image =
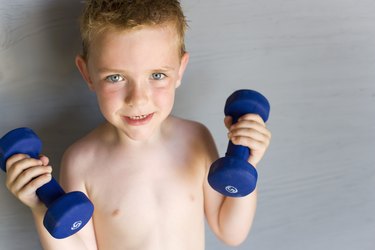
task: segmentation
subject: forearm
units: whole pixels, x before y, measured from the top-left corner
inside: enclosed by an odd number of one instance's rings
[[[255,215],[257,199],[257,190],[255,189],[252,193],[244,197],[238,198],[225,197],[220,209],[219,218],[219,230],[221,239],[228,244],[233,245],[238,245],[243,242],[246,238],[250,230]]]
[[[37,231],[39,235],[41,244],[44,250],[66,250],[68,249],[73,250],[77,249],[78,250],[84,250],[88,249],[85,245],[83,241],[79,238],[79,235],[75,234],[67,238],[63,239],[57,239],[53,238],[45,228],[43,224],[43,220],[46,209],[44,208],[36,208],[38,209],[33,209],[32,212],[34,219]]]

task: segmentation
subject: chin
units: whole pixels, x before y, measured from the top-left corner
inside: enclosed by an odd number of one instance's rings
[[[152,139],[155,135],[154,131],[147,130],[137,129],[139,131],[124,131],[124,133],[127,137],[133,141],[140,142],[148,141],[148,140]]]

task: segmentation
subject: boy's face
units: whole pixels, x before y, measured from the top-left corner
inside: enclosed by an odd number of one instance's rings
[[[88,62],[84,61],[81,57],[77,56],[76,63],[81,73],[91,89],[96,92],[101,112],[107,120],[121,130],[130,138],[134,140],[144,140],[161,131],[161,125],[171,111],[174,103],[175,90],[180,84],[186,66],[188,62],[188,53],[180,59],[177,35],[170,24],[162,26],[146,26],[135,30],[127,31],[109,30],[96,37],[91,43]]]

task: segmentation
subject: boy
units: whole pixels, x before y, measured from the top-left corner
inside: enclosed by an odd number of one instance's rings
[[[218,158],[218,153],[208,130],[201,124],[175,117],[170,114],[174,101],[175,89],[179,86],[189,58],[184,48],[185,18],[177,0],[130,0],[116,1],[94,0],[87,2],[81,25],[83,44],[83,55],[76,56],[76,64],[89,88],[96,93],[100,110],[107,121],[71,146],[65,153],[61,165],[60,185],[67,191],[83,191],[95,205],[94,217],[80,232],[65,239],[57,240],[51,237],[41,224],[46,208],[35,195],[35,190],[50,180],[52,169],[46,155],[34,160],[23,154],[14,155],[7,162],[7,188],[31,209],[44,249],[94,249],[181,250],[186,249],[195,250],[204,249],[204,215],[214,232],[221,240],[230,245],[238,245],[245,239],[252,224],[256,205],[256,191],[246,197],[240,198],[223,197],[208,185],[207,176],[211,163]],[[233,143],[250,147],[252,154],[249,161],[254,167],[261,160],[270,142],[270,133],[259,115],[247,114],[231,127],[229,116],[224,121],[229,130],[228,136]]]

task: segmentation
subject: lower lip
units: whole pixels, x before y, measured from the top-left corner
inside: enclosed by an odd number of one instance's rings
[[[152,118],[153,117],[153,113],[150,114],[145,117],[141,119],[132,119],[129,117],[125,116],[124,119],[126,122],[128,124],[132,126],[138,126],[147,124]]]

